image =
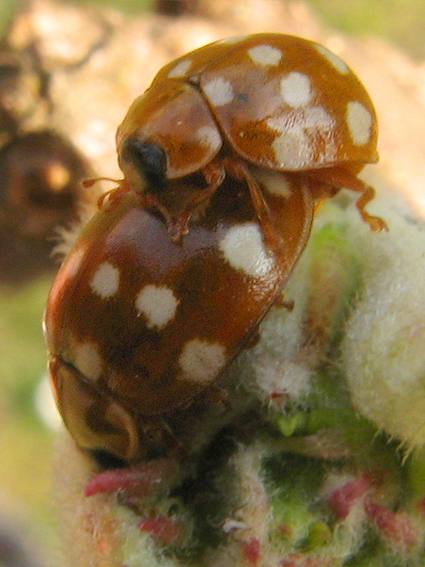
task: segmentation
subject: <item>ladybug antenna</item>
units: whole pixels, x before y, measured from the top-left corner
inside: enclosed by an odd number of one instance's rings
[[[120,180],[108,177],[99,177],[97,178],[87,179],[82,181],[82,185],[85,187],[89,188],[91,187],[98,182],[102,181],[106,181],[121,185],[122,184],[122,180]]]

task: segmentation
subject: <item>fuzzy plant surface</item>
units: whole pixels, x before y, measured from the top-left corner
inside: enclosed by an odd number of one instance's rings
[[[59,563],[64,566],[109,567],[420,567],[425,564],[425,306],[425,225],[411,214],[379,201],[371,208],[388,222],[389,232],[373,233],[359,218],[354,207],[332,202],[323,207],[316,219],[310,241],[285,291],[284,300],[295,302],[292,311],[283,305],[273,307],[260,325],[258,342],[235,359],[223,378],[233,409],[220,427],[202,424],[193,433],[200,441],[178,481],[150,497],[127,497],[123,492],[85,496],[85,488],[96,473],[94,465],[65,434],[58,443],[56,481],[57,507],[61,514],[64,554]]]

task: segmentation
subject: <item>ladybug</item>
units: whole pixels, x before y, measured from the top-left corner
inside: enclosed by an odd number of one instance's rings
[[[45,318],[45,330],[50,359],[50,375],[59,408],[66,424],[79,446],[91,452],[100,461],[133,463],[143,458],[164,453],[175,442],[169,432],[183,427],[178,419],[195,403],[198,413],[206,394],[213,393],[217,380],[229,363],[245,345],[261,319],[278,297],[308,238],[313,215],[313,202],[308,190],[289,177],[275,178],[266,174],[256,176],[262,188],[270,188],[264,199],[279,230],[282,246],[269,245],[265,239],[248,191],[242,182],[227,179],[213,197],[205,214],[191,224],[190,232],[178,243],[172,241],[163,218],[133,191],[126,192],[110,206],[100,209],[83,231],[75,246],[59,271],[50,293]],[[276,184],[286,194],[274,194]]]
[[[377,161],[377,121],[372,102],[359,80],[341,59],[321,45],[301,38],[278,34],[256,34],[218,41],[194,51],[168,64],[157,74],[148,90],[134,101],[117,132],[118,161],[126,179],[119,191],[131,189],[148,195],[166,219],[171,233],[176,240],[187,232],[190,217],[221,185],[226,175],[245,180],[264,230],[270,236],[272,232],[261,191],[252,174],[252,166],[273,171],[297,172],[317,200],[331,196],[344,187],[360,193],[357,206],[362,217],[374,230],[386,229],[385,222],[368,214],[364,208],[374,195],[374,190],[355,176],[366,164]],[[192,191],[187,186],[187,176],[193,176]]]
[[[185,427],[194,411],[198,416],[221,397],[220,380],[233,358],[249,344],[262,318],[281,297],[282,290],[308,240],[315,207],[319,201],[346,187],[361,194],[356,204],[361,215],[374,231],[387,228],[383,220],[369,215],[363,207],[373,198],[374,191],[355,176],[366,163],[376,161],[376,119],[372,103],[358,79],[339,58],[318,44],[303,39],[277,34],[262,34],[214,42],[163,67],[145,94],[134,102],[117,133],[118,158],[125,177],[118,187],[101,199],[98,211],[88,224],[59,271],[50,293],[45,316],[45,335],[50,358],[50,375],[59,409],[78,446],[94,455],[101,465],[130,465],[167,453],[177,440],[188,444],[194,432]]]

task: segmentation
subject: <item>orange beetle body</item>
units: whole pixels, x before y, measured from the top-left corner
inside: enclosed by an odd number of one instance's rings
[[[222,182],[225,175],[246,179],[260,218],[266,216],[259,191],[249,171],[250,165],[277,171],[291,171],[300,173],[316,198],[328,197],[344,186],[361,193],[358,203],[360,213],[373,229],[385,229],[385,223],[365,212],[364,207],[373,197],[374,191],[354,176],[367,164],[377,161],[377,122],[372,102],[361,83],[344,62],[321,45],[296,37],[277,34],[259,34],[219,41],[196,50],[169,64],[158,73],[149,89],[134,101],[117,132],[118,160],[128,182],[134,190],[154,193],[157,205],[167,218],[171,230],[177,239],[187,231],[187,221],[202,199],[199,189],[179,201],[176,221],[169,205],[161,206],[161,190],[150,188],[149,174],[152,170],[156,181],[159,176],[152,162],[159,162],[170,189],[174,181],[198,172],[203,173],[207,186],[203,193],[206,200]],[[155,152],[162,154],[162,159],[155,160]]]
[[[166,428],[164,420],[189,407],[204,392],[214,387],[231,361],[241,351],[281,292],[308,239],[316,200],[334,195],[343,185],[361,194],[356,206],[373,230],[385,228],[385,223],[364,210],[374,191],[354,176],[366,163],[376,161],[376,119],[371,101],[357,78],[340,59],[318,44],[290,36],[261,34],[212,43],[169,64],[158,73],[148,91],[134,102],[117,133],[118,160],[126,177],[119,187],[100,200],[100,209],[83,232],[60,270],[49,297],[45,322],[51,377],[60,411],[78,445],[96,454],[107,453],[120,463],[133,463],[164,450],[163,440],[158,441],[158,430]]]
[[[260,34],[244,38],[220,41],[201,48],[165,66],[157,75],[146,93],[134,101],[117,133],[117,146],[120,159],[125,145],[131,137],[147,143],[154,142],[165,149],[167,162],[167,177],[173,179],[196,172],[212,160],[227,142],[235,153],[250,163],[275,170],[296,171],[314,169],[350,163],[363,164],[377,160],[376,142],[377,137],[375,112],[371,100],[357,78],[340,59],[321,45],[295,37],[275,34]]]

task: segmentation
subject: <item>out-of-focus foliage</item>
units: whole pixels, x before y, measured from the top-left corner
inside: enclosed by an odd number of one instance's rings
[[[422,0],[332,0],[308,0],[306,1],[326,23],[346,33],[376,35],[384,38],[419,59],[425,57],[425,44],[423,33],[425,26],[425,6]],[[74,3],[110,6],[127,12],[138,13],[153,10],[156,0],[69,0]],[[26,0],[0,0],[0,33],[2,32],[15,11],[24,4]],[[276,0],[276,2],[284,2],[287,0]],[[246,0],[247,5],[253,0]]]
[[[22,520],[26,521],[27,515],[31,517],[31,531],[44,539],[52,522],[51,517],[52,510],[47,503],[51,500],[51,444],[52,434],[43,422],[36,408],[37,391],[46,368],[45,349],[42,334],[41,323],[46,295],[50,284],[49,280],[40,280],[19,290],[0,288],[0,425],[0,471],[0,495],[6,495],[11,506],[17,509]],[[45,546],[40,541],[40,549]]]
[[[13,3],[9,0],[0,0],[0,34],[3,34],[9,22],[13,16],[16,11],[24,4],[24,0],[15,0]]]
[[[126,12],[137,12],[150,11],[154,4],[154,0],[75,0],[78,2],[90,4],[108,5]]]
[[[425,4],[422,0],[335,0],[331,2],[327,0],[308,0],[308,4],[330,25],[346,33],[374,35],[384,38],[417,58],[421,59],[425,57],[425,43],[424,39],[425,19]]]

